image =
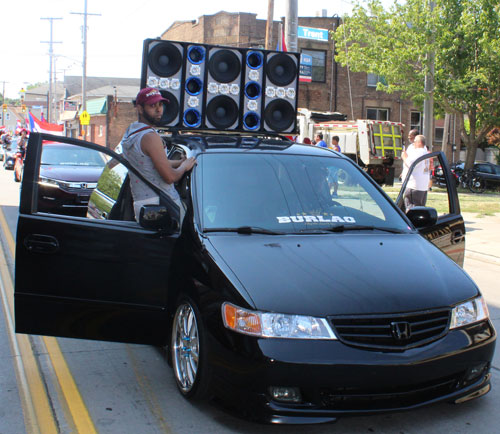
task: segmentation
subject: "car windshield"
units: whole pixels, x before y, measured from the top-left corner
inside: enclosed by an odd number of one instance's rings
[[[58,146],[44,145],[42,153],[42,159],[41,164],[46,165],[82,166],[88,166],[105,167],[106,162],[100,154],[92,150],[81,147],[71,146]]]
[[[337,232],[356,228],[360,230],[372,230],[376,229],[407,232],[411,229],[386,197],[350,162],[337,157],[300,156],[287,154],[227,153],[199,155],[195,176],[197,204],[203,230],[210,231],[238,229],[240,233],[272,231],[276,233],[323,233],[333,229]]]

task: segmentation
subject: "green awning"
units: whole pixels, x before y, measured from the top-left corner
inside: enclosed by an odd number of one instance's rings
[[[86,107],[87,105],[87,111],[90,116],[94,115],[105,114],[107,113],[107,100],[106,96],[101,98],[94,99],[90,100],[87,100]],[[83,110],[84,109],[80,108],[79,113],[80,115]]]

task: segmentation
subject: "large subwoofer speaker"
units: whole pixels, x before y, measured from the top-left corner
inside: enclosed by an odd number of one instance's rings
[[[240,121],[240,107],[242,76],[242,54],[240,50],[220,47],[211,47],[209,50],[209,57],[207,67],[207,85],[205,119],[205,126],[210,129],[227,130],[232,130],[239,129]]]
[[[184,57],[185,49],[182,43],[152,39],[146,39],[144,42],[141,81],[141,88],[147,87],[151,87],[159,89],[163,97],[167,99],[169,103],[164,103],[164,113],[161,120],[161,126],[168,127],[173,127],[178,125],[180,120],[180,110],[182,102],[182,91],[184,64]]]
[[[296,131],[297,121],[298,76],[299,66],[299,55],[296,53],[274,52],[266,52],[265,77],[265,89],[263,118],[264,130],[270,132],[283,132],[292,133]]]

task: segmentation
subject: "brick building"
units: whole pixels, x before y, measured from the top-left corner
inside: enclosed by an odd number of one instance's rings
[[[312,81],[308,83],[300,82],[298,106],[312,110],[325,111],[336,111],[346,114],[349,119],[372,119],[396,121],[404,123],[407,131],[412,128],[417,128],[422,131],[423,117],[420,109],[413,106],[412,101],[401,99],[399,93],[389,94],[375,89],[380,78],[373,74],[355,73],[335,62],[333,57],[334,43],[330,34],[327,41],[298,38],[298,51],[312,56]],[[265,48],[266,20],[257,19],[256,14],[243,12],[233,13],[222,11],[212,15],[205,15],[191,21],[176,21],[161,34],[162,39],[241,47]],[[298,22],[299,26],[320,29],[333,30],[341,24],[339,17],[326,17],[299,17]],[[435,120],[434,150],[440,150],[442,141],[444,120]],[[273,47],[277,46],[278,36],[282,22],[278,21],[273,22]],[[450,140],[459,142],[458,127],[455,123],[450,130]]]

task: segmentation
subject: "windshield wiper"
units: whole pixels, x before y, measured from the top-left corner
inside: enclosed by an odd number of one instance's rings
[[[369,225],[339,225],[328,228],[323,229],[330,232],[341,232],[357,230],[363,231],[366,230],[378,230],[391,233],[407,233],[400,229],[394,228],[384,227]]]
[[[235,228],[208,228],[204,229],[204,233],[211,232],[233,232],[241,234],[255,234],[278,235],[282,235],[285,233],[269,230],[264,228],[249,226],[243,226]]]

